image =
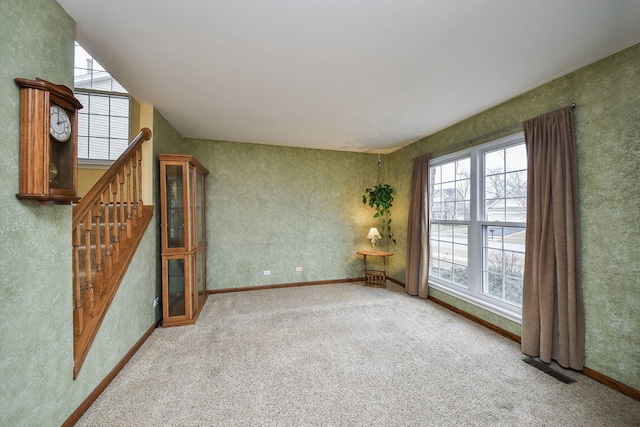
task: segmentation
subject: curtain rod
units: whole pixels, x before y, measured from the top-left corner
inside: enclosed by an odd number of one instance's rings
[[[430,153],[431,156],[441,153],[449,151],[458,147],[470,144],[476,141],[505,131],[520,126],[522,126],[524,122],[519,122],[485,134],[471,138],[461,142],[434,152]],[[573,103],[568,106],[573,110],[575,109],[576,105],[577,104]]]

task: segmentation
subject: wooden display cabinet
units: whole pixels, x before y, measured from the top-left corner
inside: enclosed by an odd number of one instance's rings
[[[205,177],[209,172],[194,156],[162,154],[158,156],[160,161],[162,268],[162,291],[163,327],[194,324],[207,298],[206,287],[206,260],[205,187]]]

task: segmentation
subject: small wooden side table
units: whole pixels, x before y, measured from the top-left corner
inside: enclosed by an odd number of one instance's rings
[[[357,252],[357,254],[362,255],[364,264],[363,275],[364,280],[363,285],[375,287],[386,287],[387,271],[387,258],[394,254],[390,252],[380,251],[362,250]],[[367,256],[383,257],[384,263],[384,270],[378,270],[368,269],[367,264]]]

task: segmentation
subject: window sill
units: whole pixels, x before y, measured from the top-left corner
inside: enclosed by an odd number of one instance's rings
[[[112,160],[100,160],[82,159],[78,159],[78,167],[85,169],[102,169],[106,170],[115,162]]]
[[[480,298],[475,297],[472,295],[462,292],[456,290],[431,281],[429,281],[429,286],[437,290],[485,310],[489,312],[516,323],[521,324],[522,320],[521,313],[517,314],[511,311]]]

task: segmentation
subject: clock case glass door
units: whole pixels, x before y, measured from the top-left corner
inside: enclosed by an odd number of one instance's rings
[[[74,182],[75,176],[74,165],[77,165],[77,146],[70,142],[73,136],[65,141],[58,141],[50,132],[49,167],[49,193],[70,196],[75,196]],[[72,136],[76,131],[76,126],[72,121],[71,126],[71,130]],[[58,103],[61,101],[52,96]],[[70,113],[65,109],[68,115]]]
[[[77,110],[83,108],[81,103],[73,96],[73,92],[68,87],[54,84],[41,79],[31,80],[18,78],[14,80],[20,88],[20,187],[17,197],[61,204],[68,204],[79,200],[77,193]],[[68,114],[71,133],[67,141],[61,142],[51,135],[51,106],[62,108]]]

